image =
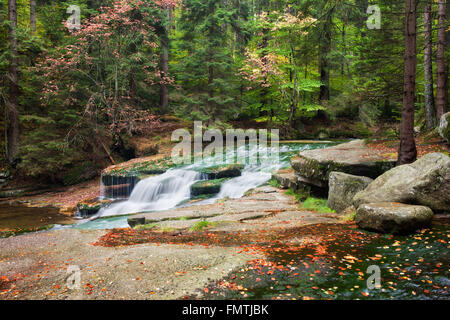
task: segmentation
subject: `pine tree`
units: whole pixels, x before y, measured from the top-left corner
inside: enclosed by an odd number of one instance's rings
[[[405,9],[405,53],[404,76],[404,83],[403,104],[400,143],[398,154],[398,164],[400,165],[414,162],[417,157],[417,153],[414,135],[414,116],[416,72],[416,12],[417,0],[405,0],[406,4]]]

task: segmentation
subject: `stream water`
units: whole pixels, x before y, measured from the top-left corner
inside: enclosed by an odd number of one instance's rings
[[[246,154],[246,159],[258,159],[257,163],[246,164],[242,172],[241,176],[230,179],[223,184],[218,194],[209,199],[197,202],[194,205],[209,203],[225,198],[240,198],[249,190],[264,184],[270,180],[272,172],[289,165],[289,158],[300,151],[327,147],[337,143],[281,143],[277,153],[275,149],[262,150],[257,147],[251,148],[247,146],[241,147],[245,150],[234,150],[223,155],[212,156],[195,163],[179,168],[169,170],[163,174],[145,179],[137,183],[128,199],[111,205],[101,210],[93,217],[87,220],[81,221],[74,227],[84,229],[105,229],[127,227],[127,219],[129,214],[166,210],[174,208],[181,204],[186,206],[185,201],[190,199],[190,186],[196,182],[206,178],[199,170],[217,165],[225,162],[230,164],[237,154]]]
[[[403,237],[370,233],[345,224],[308,226],[286,231],[290,234],[276,234],[273,242],[258,236],[258,245],[266,254],[265,262],[255,261],[243,269],[234,271],[228,276],[209,285],[209,294],[204,291],[189,298],[226,299],[449,299],[449,240],[450,235],[449,220],[434,224],[431,228],[412,235]],[[201,162],[168,171],[164,174],[142,180],[134,188],[129,198],[100,211],[94,221],[86,219],[73,223],[49,208],[27,208],[20,206],[0,205],[0,228],[36,228],[50,224],[59,224],[54,228],[108,229],[128,226],[127,218],[134,213],[164,210],[184,205],[190,198],[190,185],[205,178],[198,170],[216,165],[218,159],[210,157]],[[225,197],[240,198],[249,190],[265,183],[270,179],[272,171],[288,166],[290,157],[302,150],[327,147],[331,144],[280,144],[279,159],[267,159],[256,165],[246,165],[241,176],[229,180],[223,184],[219,193],[212,198],[194,203],[213,202]],[[368,267],[376,265],[381,271],[381,288],[368,289]],[[310,245],[296,242],[298,234],[318,240]],[[252,240],[248,243],[243,245],[255,246]],[[233,153],[226,157],[234,157]]]

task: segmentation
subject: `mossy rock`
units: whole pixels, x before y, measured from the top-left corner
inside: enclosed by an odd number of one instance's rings
[[[107,206],[113,202],[110,200],[90,200],[92,201],[87,201],[81,202],[77,204],[77,209],[78,213],[82,216],[90,216],[95,214],[102,208]]]
[[[302,151],[298,156],[291,159],[291,165],[299,176],[307,182],[318,187],[328,187],[329,174],[334,171],[360,176],[366,176],[374,179],[381,175],[385,172],[395,167],[396,159],[389,159],[381,155],[375,150],[369,149],[362,140],[356,140],[336,146],[322,149]]]
[[[105,186],[117,185],[126,184],[137,184],[143,175],[149,175],[162,174],[166,172],[167,170],[176,166],[172,161],[170,157],[167,157],[157,160],[142,162],[121,168],[109,170],[105,170],[102,175],[102,181]]]
[[[243,169],[244,169],[244,165],[240,164],[231,164],[229,165],[220,165],[202,169],[198,171],[205,174],[206,174],[209,180],[215,179],[230,178],[240,176]]]
[[[207,180],[201,181],[194,183],[191,187],[191,196],[195,196],[211,194],[215,194],[219,192],[223,183],[228,180],[227,178],[223,178],[221,179]]]

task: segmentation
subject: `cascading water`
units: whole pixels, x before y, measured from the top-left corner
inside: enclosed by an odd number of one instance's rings
[[[257,154],[257,163],[247,164],[242,171],[241,176],[233,178],[222,184],[220,192],[215,196],[209,199],[197,202],[196,204],[212,203],[221,198],[240,198],[249,190],[259,186],[270,180],[272,172],[289,165],[290,157],[302,150],[327,147],[331,144],[291,144],[281,145],[279,151],[268,148],[251,147],[247,145],[240,149],[209,157],[205,157],[202,161],[177,169],[172,169],[163,174],[145,179],[135,183],[130,177],[123,180],[110,182],[106,179],[102,179],[103,183],[106,181],[103,194],[108,194],[108,186],[114,183],[119,183],[132,185],[134,182],[133,188],[128,200],[116,203],[102,209],[94,216],[89,219],[94,221],[86,223],[81,222],[77,227],[82,228],[106,229],[128,226],[126,218],[119,215],[145,212],[167,210],[175,207],[181,203],[190,199],[190,190],[193,183],[208,178],[199,172],[202,168],[206,168],[224,163],[224,158],[227,163],[233,163],[237,152],[245,153],[247,159]],[[113,195],[118,194],[115,190]]]
[[[193,183],[200,180],[204,177],[202,173],[190,170],[178,169],[170,170],[163,174],[145,179],[137,183],[127,201],[114,204],[99,211],[98,216],[102,217],[123,214],[143,212],[158,210],[166,210],[174,207],[181,202],[190,199],[190,188]]]

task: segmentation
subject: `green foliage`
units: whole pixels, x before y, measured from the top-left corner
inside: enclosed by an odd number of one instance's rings
[[[208,221],[204,220],[198,222],[189,228],[191,232],[196,232],[201,231],[206,228],[214,224]]]

